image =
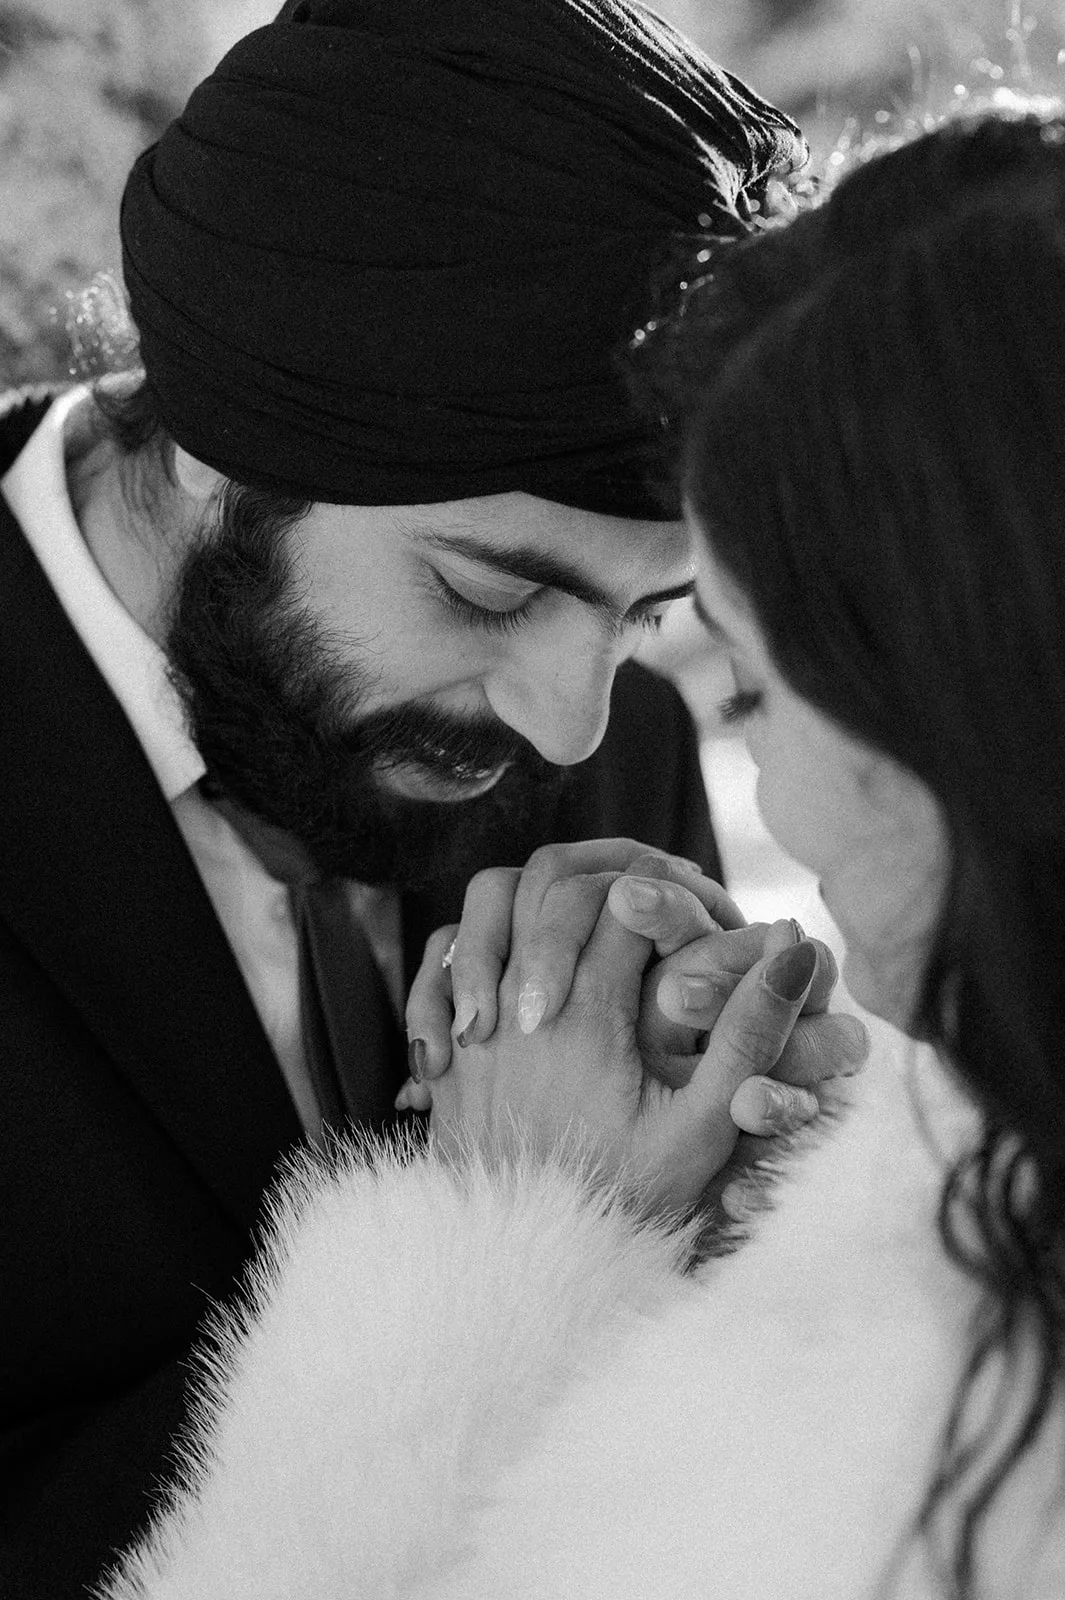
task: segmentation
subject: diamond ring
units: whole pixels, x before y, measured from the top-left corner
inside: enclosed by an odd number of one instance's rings
[[[457,938],[452,940],[442,958],[441,966],[444,971],[451,967],[457,941]]]

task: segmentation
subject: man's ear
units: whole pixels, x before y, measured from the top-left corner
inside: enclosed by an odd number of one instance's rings
[[[224,483],[223,475],[191,455],[179,446],[174,446],[174,470],[177,481],[183,492],[193,500],[206,503]]]

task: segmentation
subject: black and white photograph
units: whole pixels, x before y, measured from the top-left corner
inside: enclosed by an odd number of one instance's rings
[[[1065,0],[0,0],[0,1595],[5,1600],[1064,1600],[1065,1552]]]

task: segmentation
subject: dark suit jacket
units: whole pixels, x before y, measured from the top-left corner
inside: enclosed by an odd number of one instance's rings
[[[300,1127],[269,1044],[190,856],[125,717],[84,650],[6,506],[0,508],[0,1281],[0,1593],[8,1600],[79,1597],[144,1521],[182,1420],[188,1351],[210,1304],[230,1294],[252,1247],[262,1196],[280,1157],[300,1139]],[[625,669],[618,678],[609,733],[599,752],[577,770],[544,834],[558,840],[624,834],[700,860],[719,873],[689,718],[673,688],[643,670]],[[405,931],[412,968],[428,930],[460,914],[460,885],[405,905]],[[13,407],[0,421],[0,472],[8,466],[48,404],[38,401]]]

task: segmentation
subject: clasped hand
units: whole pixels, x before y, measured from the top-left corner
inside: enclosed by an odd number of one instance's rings
[[[765,1135],[786,1132],[818,1113],[815,1090],[829,1078],[858,1070],[868,1051],[865,1031],[857,1020],[825,1010],[838,973],[830,951],[789,922],[748,925],[727,894],[689,862],[648,852],[633,841],[609,840],[539,850],[525,868],[482,872],[469,885],[461,924],[439,930],[430,941],[406,1011],[417,1080],[405,1086],[396,1105],[432,1109],[431,1131],[438,1148],[454,1156],[474,1145],[489,1153],[521,1146],[544,1154],[569,1140],[609,1175],[625,1173],[654,1206],[682,1207],[693,1202],[738,1153],[750,1162]],[[757,1136],[735,1150],[742,1131]],[[451,965],[442,967],[443,953],[453,944]]]

